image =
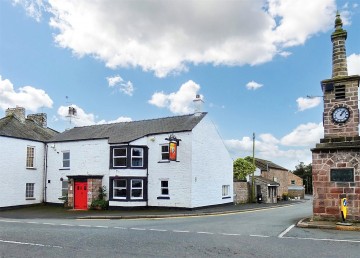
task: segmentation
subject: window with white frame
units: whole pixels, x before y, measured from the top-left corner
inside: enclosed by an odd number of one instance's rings
[[[68,192],[68,181],[64,180],[60,183],[62,183],[62,197],[63,197],[67,196]]]
[[[131,151],[131,163],[132,167],[143,167],[143,148],[132,148]]]
[[[27,168],[35,168],[35,147],[33,146],[27,146],[27,150],[26,165]]]
[[[127,165],[127,148],[125,147],[123,148],[113,148],[113,167],[126,167]]]
[[[116,199],[126,199],[127,197],[127,180],[125,179],[114,179],[113,182],[113,198]]]
[[[63,168],[70,168],[70,151],[64,151],[62,152],[63,158],[62,162]]]
[[[230,185],[223,185],[222,188],[222,197],[229,197],[230,195],[229,190],[230,192]]]
[[[131,199],[143,199],[143,180],[141,179],[131,179],[131,190],[130,188],[131,194]]]
[[[34,185],[36,184],[32,183],[26,183],[26,195],[25,193],[26,199],[30,199],[34,198]]]
[[[160,145],[161,151],[161,160],[169,160],[169,144],[162,144],[164,145]]]
[[[169,185],[168,180],[162,180],[161,183],[161,195],[164,196],[168,196],[169,194]]]

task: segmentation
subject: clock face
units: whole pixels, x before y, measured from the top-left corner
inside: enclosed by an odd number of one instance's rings
[[[344,123],[348,120],[350,116],[350,112],[348,108],[344,107],[338,107],[333,111],[332,116],[333,120],[338,123]]]

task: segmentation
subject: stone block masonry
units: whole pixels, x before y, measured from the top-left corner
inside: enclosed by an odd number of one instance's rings
[[[313,204],[313,218],[316,220],[332,220],[341,221],[340,201],[342,197],[346,197],[348,202],[348,210],[347,221],[360,221],[360,148],[359,148],[347,149],[335,145],[340,145],[338,144],[332,144],[335,149],[330,149],[328,144],[326,148],[321,149],[322,144],[318,144],[317,149],[313,149],[312,159],[313,157],[313,193],[314,197]],[[337,182],[331,181],[330,169],[336,169],[339,168],[350,168],[354,170],[354,182]]]

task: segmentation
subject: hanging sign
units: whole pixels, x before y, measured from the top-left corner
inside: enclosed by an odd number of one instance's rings
[[[169,144],[169,160],[172,161],[176,161],[177,155],[177,142],[175,141],[171,141]]]

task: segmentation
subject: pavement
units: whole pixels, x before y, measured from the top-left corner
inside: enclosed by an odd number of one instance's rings
[[[223,205],[219,206],[193,209],[145,208],[136,208],[117,210],[81,210],[67,209],[60,206],[48,205],[38,205],[13,209],[4,210],[0,210],[0,218],[23,219],[128,219],[151,218],[162,218],[175,217],[198,216],[232,214],[244,212],[254,211],[277,208],[300,204],[310,200],[309,198],[304,200],[298,200],[280,201],[275,204],[255,203]],[[337,225],[336,222],[328,221],[314,221],[310,218],[302,218],[297,224],[298,227],[305,228],[315,228],[326,229],[343,230],[360,231],[360,223],[354,223],[350,225]]]

